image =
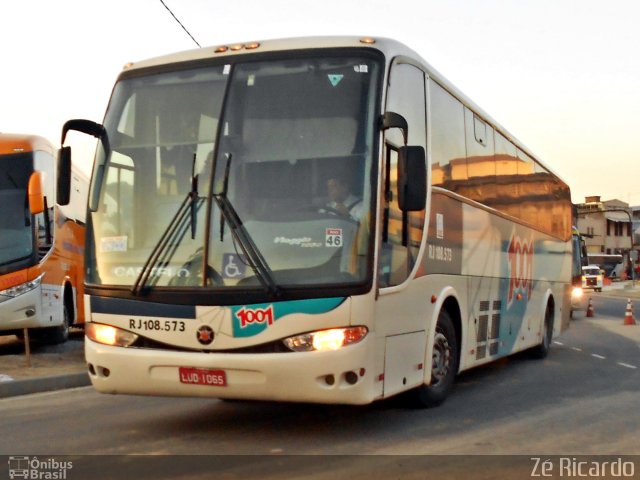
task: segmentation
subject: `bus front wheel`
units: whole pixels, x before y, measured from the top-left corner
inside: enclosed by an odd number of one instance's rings
[[[67,306],[66,301],[63,305],[63,320],[61,325],[54,327],[47,327],[34,330],[34,339],[43,344],[48,345],[54,345],[64,343],[69,339],[69,331],[72,321],[70,311]]]
[[[410,403],[419,408],[428,408],[437,406],[443,403],[448,395],[454,383],[458,368],[458,348],[456,332],[453,322],[446,311],[440,311],[433,341],[433,349],[431,367],[431,381],[429,385],[421,385],[410,392]]]

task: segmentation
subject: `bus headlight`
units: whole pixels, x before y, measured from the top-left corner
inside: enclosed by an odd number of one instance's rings
[[[360,342],[368,333],[367,327],[360,326],[358,327],[338,328],[307,333],[287,338],[282,341],[286,347],[293,351],[300,352],[337,350],[343,347]]]
[[[42,274],[35,279],[7,289],[0,291],[0,297],[6,297],[15,298],[36,288],[40,286],[42,278],[44,274]]]
[[[574,287],[571,294],[573,299],[575,300],[579,300],[583,295],[583,289],[580,287]]]
[[[113,346],[127,347],[133,344],[138,339],[138,335],[131,332],[107,325],[96,323],[87,323],[85,326],[85,333],[88,338],[98,343]]]

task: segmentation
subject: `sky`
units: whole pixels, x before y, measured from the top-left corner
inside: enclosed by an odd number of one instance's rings
[[[407,44],[561,176],[571,186],[573,203],[583,202],[585,196],[600,195],[603,200],[616,199],[640,206],[640,3],[636,0],[292,0],[163,0],[202,47],[275,38],[334,34],[393,38]],[[0,7],[0,44],[2,51],[0,77],[0,132],[38,134],[59,145],[61,125],[70,118],[85,118],[101,122],[115,80],[125,63],[198,47],[159,0],[111,0],[99,2],[84,0],[2,0]],[[87,175],[91,169],[93,144],[79,134],[71,134],[68,142],[74,150],[74,160]]]

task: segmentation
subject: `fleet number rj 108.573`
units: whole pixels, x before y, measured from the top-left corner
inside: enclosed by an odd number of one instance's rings
[[[185,321],[169,320],[137,319],[131,318],[129,321],[129,328],[132,330],[161,331],[172,332],[184,332],[186,328]]]

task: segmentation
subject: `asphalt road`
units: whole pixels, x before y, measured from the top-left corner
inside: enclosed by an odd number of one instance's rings
[[[640,455],[640,348],[639,327],[622,326],[622,319],[601,317],[593,319],[577,318],[555,344],[548,358],[538,362],[523,354],[460,375],[452,396],[441,407],[430,410],[408,410],[398,398],[364,407],[327,406],[249,402],[224,402],[204,399],[156,398],[99,395],[89,387],[1,400],[0,455],[72,456],[78,463],[76,473],[83,468],[94,473],[138,468],[156,478],[210,478],[212,471],[226,471],[225,478],[276,478],[279,466],[288,472],[287,478],[345,478],[335,472],[352,472],[351,478],[388,478],[386,468],[399,469],[409,474],[445,472],[445,478],[508,478],[514,462],[526,470],[535,455]],[[106,455],[135,454],[174,454],[182,457],[133,457],[76,457],[91,454]],[[356,468],[366,463],[368,474],[358,477]],[[506,455],[510,457],[458,456],[463,455]],[[147,478],[141,473],[130,478]],[[453,457],[436,457],[432,455],[457,455]],[[640,460],[634,468],[640,473]],[[489,464],[478,470],[477,464]],[[114,478],[93,476],[81,478]]]
[[[594,293],[590,295],[595,313],[600,317],[611,317],[615,319],[623,319],[627,305],[627,298],[621,297],[611,297],[604,293]],[[634,299],[631,303],[636,315],[640,312],[635,305],[638,301]]]

